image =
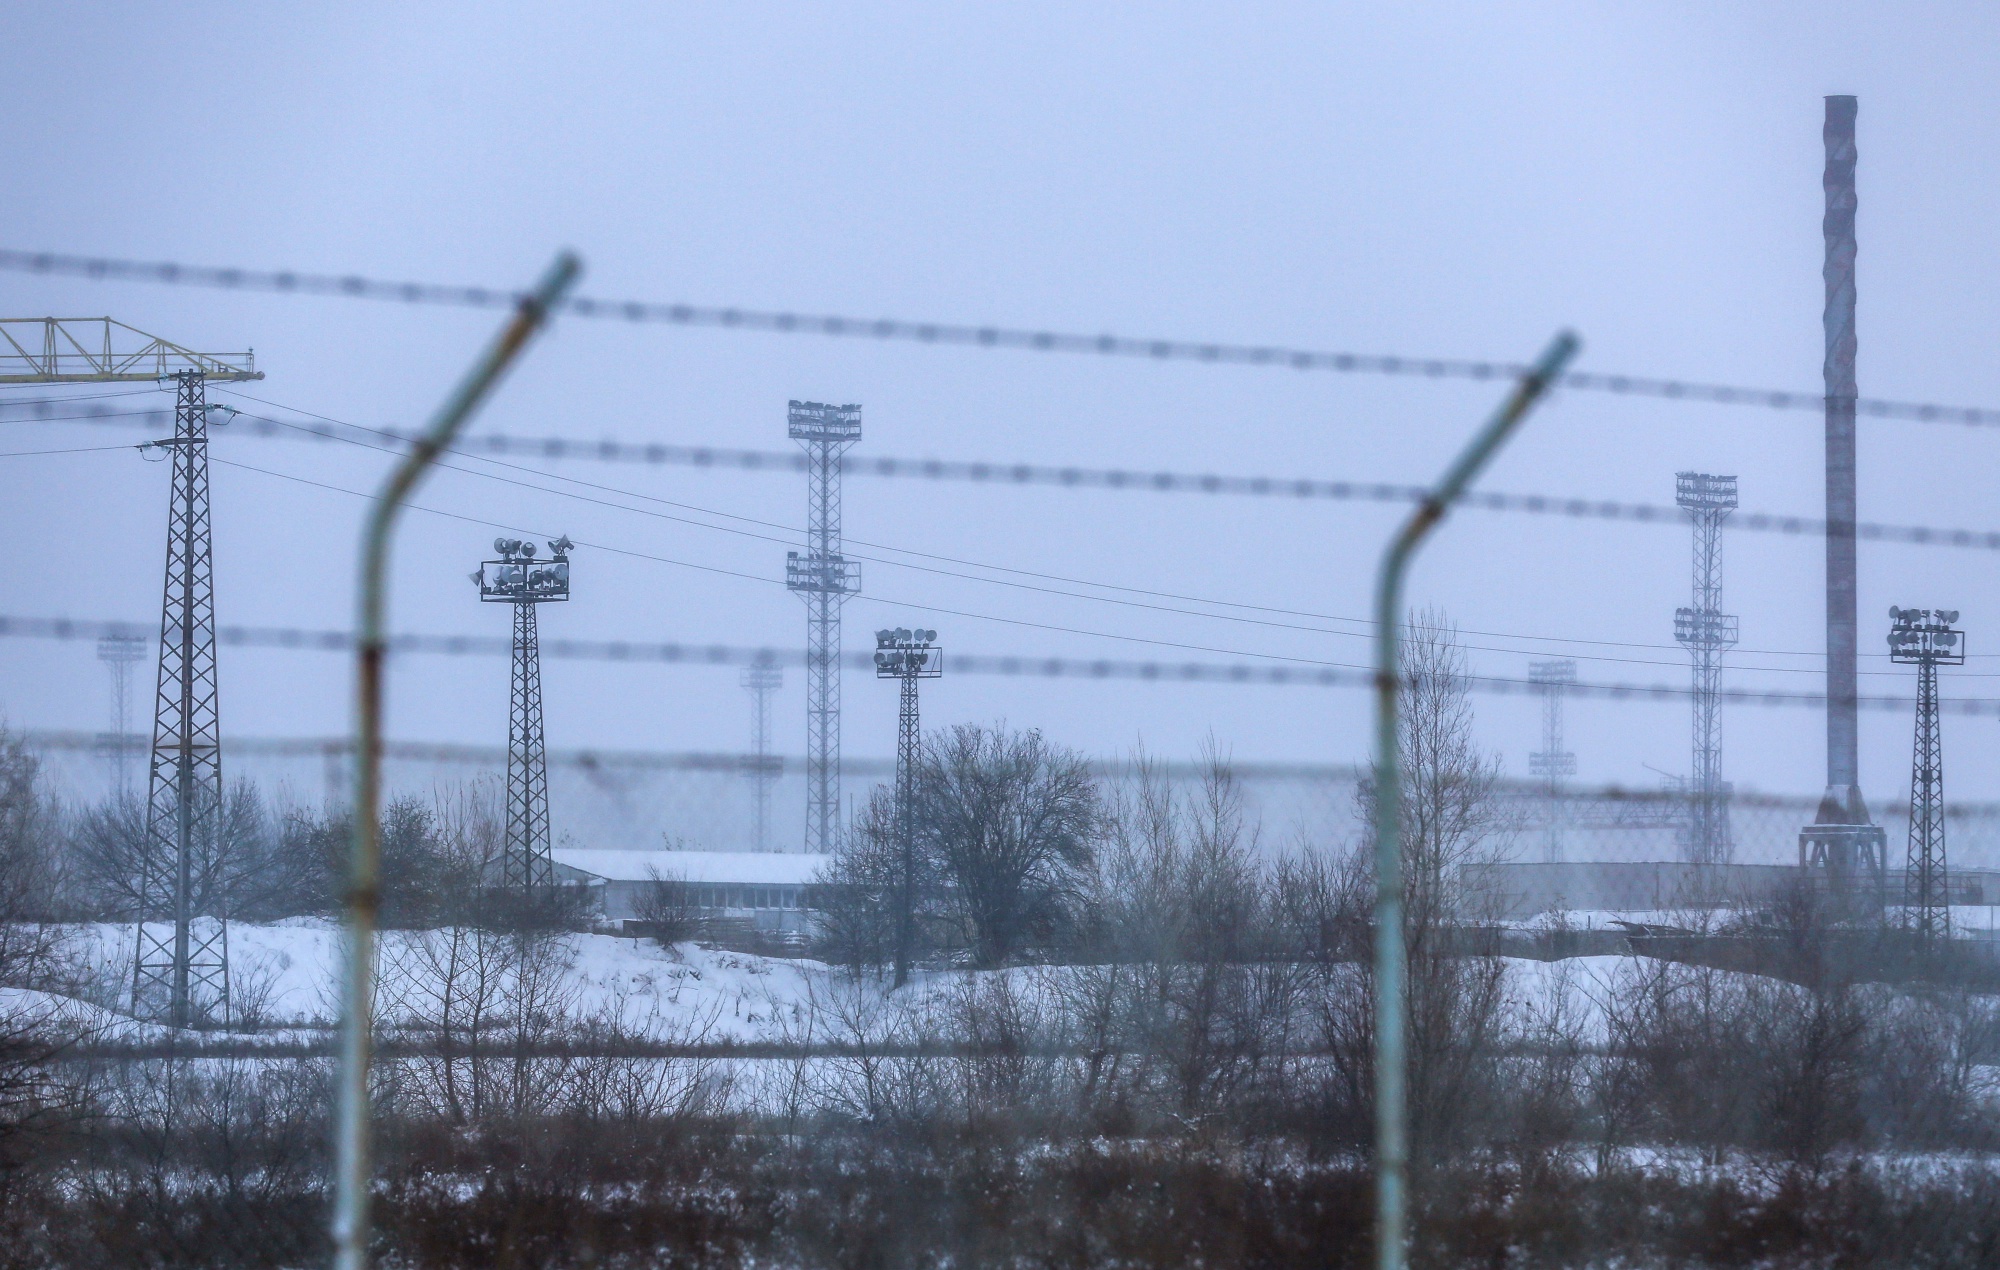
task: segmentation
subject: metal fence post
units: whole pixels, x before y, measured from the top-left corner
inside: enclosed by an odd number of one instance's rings
[[[399,509],[431,464],[450,444],[581,273],[580,260],[568,251],[559,254],[531,292],[522,296],[513,317],[477,360],[382,487],[364,529],[358,585],[356,771],[346,908],[347,941],[335,1132],[335,1199],[331,1232],[336,1270],[366,1270],[370,1232],[368,1200],[371,1169],[367,1078],[372,1041],[372,992],[379,864],[378,820],[382,679],[386,650],[384,623],[386,566],[390,538]]]
[[[1403,928],[1400,747],[1399,742],[1400,634],[1403,576],[1418,546],[1557,377],[1579,347],[1575,335],[1562,332],[1413,513],[1386,549],[1378,575],[1374,619],[1376,624],[1377,760],[1375,797],[1376,865],[1374,1008],[1376,1127],[1376,1217],[1377,1263],[1380,1270],[1402,1270],[1405,1264],[1407,1143],[1405,1014],[1406,951]]]

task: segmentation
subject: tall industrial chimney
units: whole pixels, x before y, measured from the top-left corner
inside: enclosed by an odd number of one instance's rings
[[[1884,831],[1871,823],[1858,781],[1856,542],[1856,283],[1856,97],[1831,95],[1825,99],[1824,146],[1824,306],[1827,782],[1814,824],[1800,832],[1801,865],[1822,870],[1832,887],[1857,899],[1880,898],[1883,883]]]

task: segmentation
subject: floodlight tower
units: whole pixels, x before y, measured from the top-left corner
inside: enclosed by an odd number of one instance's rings
[[[806,450],[808,481],[807,551],[787,553],[786,585],[802,596],[807,606],[807,809],[805,851],[831,852],[839,839],[840,685],[840,609],[846,597],[860,590],[859,563],[845,560],[841,548],[841,496],[842,454],[861,437],[861,406],[853,404],[839,406],[790,400],[787,433]]]
[[[1950,934],[1948,880],[1943,804],[1937,666],[1965,663],[1964,633],[1951,627],[1960,618],[1957,611],[1891,608],[1888,640],[1892,662],[1918,666],[1918,691],[1913,752],[1908,850],[1904,884],[1904,918],[1920,954],[1928,958]]]
[[[896,955],[894,988],[907,983],[914,941],[915,773],[920,754],[921,739],[917,683],[922,679],[942,676],[943,651],[935,646],[936,630],[899,628],[878,630],[874,660],[878,679],[898,679],[901,685],[896,775],[896,827],[900,860]]]
[[[1693,864],[1725,864],[1733,853],[1724,785],[1720,773],[1721,739],[1719,704],[1721,655],[1738,641],[1738,617],[1720,612],[1722,589],[1721,531],[1724,520],[1738,505],[1737,477],[1691,472],[1677,473],[1676,503],[1689,512],[1693,525],[1693,605],[1675,610],[1675,636],[1690,651],[1693,661],[1693,767],[1690,782],[1688,857]]]
[[[146,656],[147,646],[145,637],[135,634],[108,634],[99,639],[96,654],[109,673],[111,690],[110,713],[111,730],[105,741],[105,749],[112,761],[114,797],[121,805],[131,797],[130,756],[134,748],[131,727],[130,679],[133,665]]]
[[[771,696],[783,685],[783,671],[766,651],[759,654],[756,661],[741,671],[740,685],[752,694],[753,702],[753,735],[755,758],[753,777],[755,781],[756,817],[755,848],[759,851],[770,850],[768,830],[770,782],[775,774],[769,752]]]
[[[550,826],[536,608],[539,603],[568,601],[570,590],[569,553],[574,545],[566,536],[548,544],[552,559],[538,561],[533,543],[499,537],[493,544],[501,559],[484,562],[472,576],[483,601],[514,605],[506,806],[501,882],[508,890],[523,891],[552,886],[554,879],[550,848]]]
[[[208,413],[206,383],[261,380],[253,355],[200,354],[107,318],[0,319],[0,384],[141,382],[173,387],[176,397],[174,434],[143,447],[147,457],[173,460],[145,837],[140,855],[131,1003],[133,1012],[181,1027],[227,1018],[229,995],[226,914],[207,883],[222,808],[208,458]]]
[[[1549,863],[1561,863],[1564,855],[1562,836],[1565,809],[1562,794],[1562,779],[1577,772],[1576,755],[1564,748],[1564,716],[1565,688],[1576,683],[1576,663],[1569,659],[1530,663],[1530,678],[1542,700],[1542,750],[1530,753],[1530,773],[1545,779],[1546,821],[1545,859]]]

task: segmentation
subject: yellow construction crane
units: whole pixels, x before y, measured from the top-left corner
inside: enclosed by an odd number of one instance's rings
[[[254,352],[221,355],[197,353],[109,318],[42,318],[0,319],[0,384],[49,383],[150,382],[181,374],[195,373],[210,381],[233,382],[263,379],[254,366]]]

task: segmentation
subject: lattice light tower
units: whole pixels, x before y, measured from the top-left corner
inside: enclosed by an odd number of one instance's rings
[[[493,545],[501,559],[484,562],[472,576],[482,601],[514,605],[505,827],[503,843],[501,885],[509,890],[522,891],[553,886],[554,878],[550,846],[550,824],[536,606],[570,599],[570,541],[566,536],[548,544],[552,559],[538,559],[532,542],[499,538]]]
[[[99,638],[96,655],[110,674],[110,730],[104,739],[102,748],[111,760],[114,796],[121,805],[132,796],[131,755],[137,747],[131,729],[131,674],[133,665],[147,656],[146,638],[137,634],[110,634]]]
[[[227,915],[211,868],[222,809],[207,427],[206,383],[261,380],[253,355],[201,354],[107,318],[0,319],[0,384],[141,382],[173,387],[176,397],[174,434],[145,446],[146,457],[172,458],[172,476],[146,825],[136,881],[138,907],[131,994],[132,1012],[180,1027],[227,1021],[229,1002]]]
[[[1675,636],[1689,650],[1693,661],[1693,766],[1690,779],[1688,857],[1693,864],[1725,864],[1734,853],[1727,809],[1728,788],[1721,778],[1720,676],[1722,654],[1738,641],[1738,617],[1720,612],[1722,592],[1721,526],[1738,504],[1737,477],[1691,472],[1677,473],[1676,503],[1690,513],[1693,525],[1693,605],[1675,610]]]
[[[770,755],[771,696],[782,687],[783,671],[768,653],[760,653],[756,661],[742,670],[739,684],[751,694],[753,702],[753,722],[755,802],[755,850],[768,852],[771,848],[768,830],[770,789],[776,766]]]
[[[1577,772],[1576,755],[1564,748],[1564,722],[1565,688],[1576,683],[1576,663],[1569,659],[1530,663],[1530,678],[1542,700],[1542,749],[1529,753],[1530,774],[1543,778],[1546,815],[1545,861],[1559,864],[1564,858],[1563,831],[1566,808],[1563,799],[1563,779]]]
[[[841,519],[842,455],[861,435],[861,406],[852,404],[838,406],[790,400],[787,433],[806,450],[808,482],[807,551],[787,553],[786,586],[801,595],[807,606],[807,812],[804,847],[807,852],[831,852],[839,843],[841,611],[845,598],[860,591],[860,565],[842,556]]]
[[[877,631],[874,659],[878,679],[897,679],[901,683],[895,795],[899,866],[895,972],[894,987],[907,983],[914,943],[915,778],[921,747],[918,684],[921,679],[941,677],[943,666],[943,651],[936,646],[936,630],[897,628]]]
[[[1965,663],[1965,635],[1951,626],[1960,618],[1957,611],[1891,608],[1888,640],[1892,662],[1918,666],[1918,687],[1911,784],[1909,838],[1903,900],[1905,922],[1921,955],[1931,955],[1950,932],[1937,667]]]

